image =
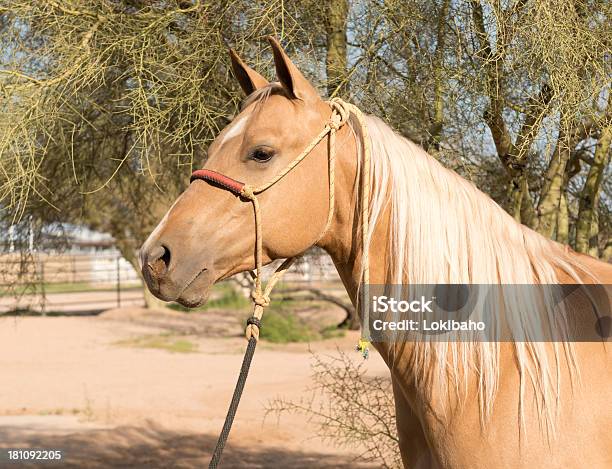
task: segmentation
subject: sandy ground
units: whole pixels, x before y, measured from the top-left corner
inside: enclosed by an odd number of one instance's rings
[[[0,447],[61,449],[64,455],[63,462],[52,467],[110,467],[185,468],[206,466],[221,427],[241,362],[246,341],[239,336],[241,327],[235,319],[219,314],[145,313],[139,310],[121,310],[95,317],[0,317]],[[354,458],[359,449],[338,449],[316,438],[316,426],[299,414],[265,418],[265,405],[276,396],[295,401],[309,396],[311,352],[336,354],[337,350],[352,351],[358,335],[350,334],[345,337],[307,344],[277,345],[262,343],[258,348],[221,467],[286,467],[299,468],[322,467],[376,467],[356,464]],[[132,345],[145,337],[162,337],[170,341],[174,335],[197,346],[196,353],[177,353],[162,349],[136,347]],[[386,369],[379,356],[373,354],[367,364],[369,374],[386,374]],[[219,334],[230,337],[210,337]]]

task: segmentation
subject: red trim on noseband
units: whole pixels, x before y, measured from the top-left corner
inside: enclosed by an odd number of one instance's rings
[[[194,171],[191,176],[190,183],[197,179],[211,182],[224,188],[238,195],[240,195],[245,184],[215,171],[206,169],[200,169]]]

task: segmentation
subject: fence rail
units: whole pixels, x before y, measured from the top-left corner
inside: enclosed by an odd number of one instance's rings
[[[125,305],[140,306],[144,304],[141,279],[130,263],[118,254],[74,254],[28,253],[23,255],[11,253],[0,255],[0,313],[15,311],[30,311],[45,314],[49,312],[92,312]]]
[[[30,253],[8,253],[0,254],[0,314],[15,312],[29,312],[45,314],[58,313],[83,314],[96,312],[115,307],[144,305],[143,284],[140,276],[129,262],[118,253],[95,253],[83,254],[30,252]],[[295,286],[337,290],[340,284],[339,279],[330,258],[319,249],[298,260],[282,281]],[[270,274],[274,269],[274,265],[265,268],[265,273]],[[247,293],[250,289],[245,283],[244,289]]]

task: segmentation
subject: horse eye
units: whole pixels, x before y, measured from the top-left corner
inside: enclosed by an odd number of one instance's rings
[[[273,151],[261,148],[256,148],[258,149],[253,150],[250,155],[250,158],[258,162],[265,162],[269,161],[272,157],[273,155]]]

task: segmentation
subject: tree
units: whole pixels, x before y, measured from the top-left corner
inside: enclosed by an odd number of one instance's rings
[[[347,34],[348,0],[328,0],[326,3],[326,16],[325,20],[326,30],[326,60],[327,92],[328,96],[345,95],[348,89],[347,74]]]
[[[401,133],[418,142],[432,154],[478,184],[518,220],[547,236],[571,244],[579,250],[602,256],[609,232],[597,229],[596,223],[609,215],[610,194],[601,183],[610,174],[608,132],[612,116],[610,105],[610,66],[609,3],[596,1],[539,2],[472,0],[468,2],[391,1],[369,4],[371,8],[355,9],[359,17],[353,25],[358,34],[351,44],[362,52],[356,62],[362,72],[352,74],[351,89],[368,90],[366,99],[360,92],[353,93],[363,106],[385,116]]]
[[[231,45],[251,64],[272,79],[271,53],[262,37],[275,34],[323,93],[340,95],[388,121],[398,132],[422,145],[440,161],[473,181],[520,221],[550,237],[572,244],[577,250],[610,257],[612,198],[610,154],[610,3],[599,0],[478,0],[452,1],[396,0],[247,2],[243,0],[213,2],[202,0],[117,0],[67,1],[0,0],[0,214],[5,225],[32,216],[40,227],[52,222],[80,223],[112,233],[122,254],[135,263],[135,252],[176,195],[186,186],[190,171],[204,162],[206,146],[234,115],[242,97],[232,75],[226,49]]]
[[[238,48],[253,41],[260,22],[275,27],[282,18],[265,14],[245,2],[150,2],[128,1],[60,2],[10,1],[0,0],[0,41],[3,51],[0,70],[0,197],[3,221],[10,225],[27,215],[36,218],[38,228],[53,222],[77,223],[112,233],[123,256],[137,267],[136,251],[175,198],[187,184],[191,170],[203,163],[206,146],[231,119],[241,98],[226,60],[228,43]],[[244,26],[240,16],[246,11],[251,20]]]

